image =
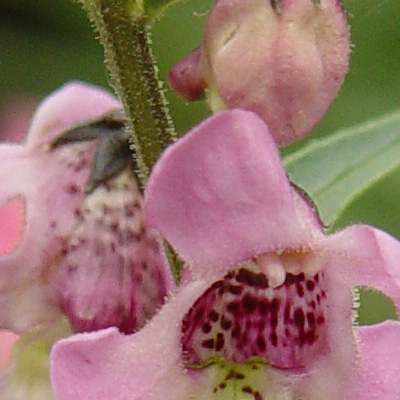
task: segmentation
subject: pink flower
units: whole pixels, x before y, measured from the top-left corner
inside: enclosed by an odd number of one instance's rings
[[[209,106],[213,112],[234,108],[240,108],[256,112],[265,120],[277,144],[286,144],[308,134],[323,116],[342,85],[349,61],[349,35],[345,15],[338,0],[218,0],[208,15],[202,44],[193,53],[173,67],[169,75],[169,85],[180,95],[190,101],[198,99],[206,91]]]
[[[159,238],[145,223],[142,210],[142,198],[128,165],[117,175],[87,194],[84,190],[96,150],[97,140],[79,141],[51,148],[52,143],[64,132],[85,120],[92,119],[119,107],[118,101],[103,90],[79,83],[71,83],[57,91],[42,102],[34,116],[25,142],[21,144],[1,143],[0,148],[0,206],[15,198],[22,199],[25,205],[25,220],[23,237],[14,251],[0,255],[0,327],[21,333],[43,324],[49,324],[65,314],[74,332],[89,331],[114,326],[129,334],[144,325],[146,319],[154,314],[173,284]]]
[[[148,325],[134,335],[124,336],[114,329],[74,336],[55,345],[52,356],[52,382],[58,400],[102,400],[215,399],[352,400],[380,398],[387,400],[397,399],[400,392],[397,376],[400,371],[399,352],[396,345],[400,337],[399,322],[388,322],[372,328],[354,328],[353,323],[353,291],[355,286],[368,286],[386,292],[400,309],[400,243],[382,231],[363,225],[352,226],[328,237],[304,195],[291,186],[280,163],[279,154],[264,122],[252,112],[235,110],[219,114],[205,121],[165,151],[152,173],[146,190],[145,207],[147,222],[158,229],[187,263],[186,272],[180,288]],[[361,387],[376,369],[375,382],[369,382],[367,393]],[[374,349],[373,337],[379,337],[380,352]],[[391,370],[386,378],[384,366]]]

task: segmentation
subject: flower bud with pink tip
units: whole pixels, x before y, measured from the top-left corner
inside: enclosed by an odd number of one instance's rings
[[[180,95],[190,101],[199,99],[205,91],[211,111],[218,112],[226,109],[239,108],[254,111],[265,120],[277,144],[287,144],[308,134],[323,116],[342,85],[349,63],[349,34],[345,14],[338,0],[250,0],[244,2],[240,0],[219,0],[208,15],[202,44],[194,52],[174,66],[169,75],[169,85]]]

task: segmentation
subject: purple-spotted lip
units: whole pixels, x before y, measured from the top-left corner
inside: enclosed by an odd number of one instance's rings
[[[300,372],[312,360],[319,354],[324,354],[327,349],[326,319],[327,307],[324,273],[320,272],[311,277],[302,273],[295,275],[288,273],[283,284],[275,288],[269,287],[268,278],[254,266],[242,266],[231,271],[222,279],[215,282],[198,298],[182,321],[182,338],[181,343],[184,360],[187,366],[197,367],[216,357],[223,357],[229,361],[243,363],[254,357],[266,360],[271,366],[296,373]]]

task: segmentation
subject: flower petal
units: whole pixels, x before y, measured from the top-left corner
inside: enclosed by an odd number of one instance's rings
[[[314,231],[308,223],[312,216],[308,215],[309,220],[304,221],[305,213],[300,217],[292,191],[280,162],[279,154],[265,124],[255,113],[238,110],[218,114],[199,125],[165,152],[155,167],[148,183],[145,198],[145,210],[148,222],[161,232],[188,264],[200,270],[205,266],[225,267],[268,251],[291,247],[297,247],[302,243],[311,242]]]
[[[396,400],[400,398],[400,382],[399,378],[400,372],[400,322],[396,321],[387,321],[378,325],[360,327],[357,329],[360,340],[360,349],[361,355],[360,362],[363,372],[360,380],[356,382],[354,395],[348,397],[349,400],[373,400],[377,399],[388,400]]]
[[[398,313],[400,314],[400,270],[399,266],[400,254],[400,242],[388,234],[378,229],[363,225],[354,225],[342,231],[330,236],[326,237],[324,246],[321,250],[322,252],[327,251],[331,254],[336,254],[339,262],[345,263],[344,267],[336,272],[342,274],[342,280],[352,286],[364,286],[379,290],[391,298],[395,305]],[[334,270],[335,259],[331,257],[332,265],[332,270]]]
[[[121,108],[118,100],[104,90],[94,86],[77,82],[72,82],[66,84],[44,100],[36,111],[31,123],[27,140],[30,147],[44,140],[48,143],[52,141],[56,136],[78,123],[98,116],[115,108]]]

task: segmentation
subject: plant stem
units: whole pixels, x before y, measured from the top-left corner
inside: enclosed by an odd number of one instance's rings
[[[148,22],[140,7],[133,8],[132,2],[125,0],[80,0],[99,34],[99,38],[104,50],[105,60],[110,73],[111,83],[124,108],[128,124],[131,131],[132,143],[138,169],[137,174],[143,188],[152,168],[159,157],[164,148],[175,140],[175,134],[173,124],[168,112],[167,103],[158,78],[158,71],[150,46],[151,42]]]

